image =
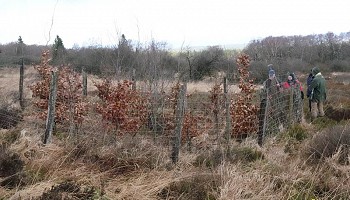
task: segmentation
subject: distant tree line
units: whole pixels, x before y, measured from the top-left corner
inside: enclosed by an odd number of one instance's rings
[[[167,43],[159,42],[153,40],[145,44],[142,44],[128,40],[124,34],[119,37],[118,43],[113,46],[105,47],[97,45],[93,45],[86,47],[74,47],[70,49],[65,49],[63,41],[58,35],[53,44],[49,46],[31,45],[26,45],[20,36],[17,42],[0,45],[0,66],[6,66],[17,65],[23,57],[25,65],[40,63],[41,51],[50,49],[52,54],[52,64],[56,65],[65,64],[70,64],[79,72],[83,66],[88,73],[104,76],[110,76],[118,79],[123,78],[128,78],[135,73],[137,79],[142,80],[154,80],[166,78],[169,79],[176,77],[188,80],[200,80],[206,77],[211,77],[216,76],[218,72],[225,73],[228,79],[232,81],[238,80],[235,74],[237,70],[235,59],[240,52],[244,52],[250,56],[252,71],[252,77],[255,78],[256,82],[260,82],[266,78],[267,65],[272,63],[277,67],[299,72],[307,73],[312,66],[317,65],[325,71],[350,71],[350,32],[337,35],[331,32],[324,34],[301,36],[288,36],[274,37],[270,36],[260,40],[253,40],[242,50],[228,50],[218,46],[211,46],[201,50],[197,50],[186,47],[178,51],[173,51],[167,47]]]
[[[252,67],[258,69],[262,66],[267,66],[268,63],[272,63],[275,66],[279,66],[292,71],[305,72],[309,72],[312,66],[318,65],[324,71],[350,71],[350,32],[344,33],[337,35],[331,32],[324,34],[318,34],[303,36],[293,36],[269,37],[259,40],[254,40],[249,43],[244,50],[250,57],[252,61]],[[254,70],[256,78],[261,80],[261,75],[260,70]]]

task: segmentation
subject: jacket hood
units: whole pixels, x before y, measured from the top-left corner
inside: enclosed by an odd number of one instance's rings
[[[312,73],[314,76],[320,72],[320,69],[318,67],[314,67],[313,69],[312,67]]]

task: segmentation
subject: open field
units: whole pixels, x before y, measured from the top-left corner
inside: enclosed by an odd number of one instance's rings
[[[145,127],[136,134],[118,134],[106,127],[100,115],[94,109],[90,109],[76,136],[70,133],[69,124],[57,125],[51,144],[43,145],[42,138],[45,131],[45,121],[36,117],[37,109],[33,105],[30,89],[25,90],[26,107],[22,112],[23,118],[13,127],[0,130],[0,199],[138,199],[220,199],[224,200],[241,199],[350,199],[350,170],[349,165],[350,147],[350,99],[349,74],[327,74],[328,100],[326,104],[326,116],[309,123],[308,112],[305,108],[305,122],[290,127],[279,133],[268,137],[262,147],[257,145],[255,136],[248,137],[240,143],[234,140],[214,139],[224,132],[222,125],[218,134],[209,122],[212,117],[211,108],[205,103],[209,101],[208,92],[215,83],[206,81],[188,84],[188,93],[191,93],[196,106],[206,121],[197,123],[197,127],[203,134],[193,138],[192,148],[186,143],[181,147],[178,164],[173,164],[171,158],[171,135],[155,133]],[[11,68],[0,69],[1,107],[10,106],[19,112],[18,91],[18,70]],[[95,77],[89,76],[87,101],[91,103],[98,102],[96,89],[91,80],[100,81]],[[25,70],[25,88],[38,80],[35,70],[30,67]],[[237,86],[231,85],[229,91],[233,95],[238,91]],[[12,117],[0,113],[1,119]],[[166,83],[169,92],[173,83]],[[303,101],[307,108],[307,100]],[[138,87],[143,88],[142,83]]]

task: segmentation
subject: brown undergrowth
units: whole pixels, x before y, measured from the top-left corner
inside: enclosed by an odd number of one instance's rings
[[[90,113],[77,133],[71,134],[64,125],[57,126],[51,144],[43,145],[42,138],[45,128],[44,122],[32,117],[33,107],[27,106],[23,112],[25,117],[15,127],[0,130],[0,184],[0,199],[143,199],[219,199],[223,200],[242,199],[350,199],[350,179],[348,142],[349,120],[343,119],[340,124],[327,116],[318,119],[311,124],[307,123],[298,124],[275,136],[267,137],[263,147],[259,147],[254,136],[248,138],[239,143],[230,140],[225,143],[210,143],[206,140],[206,148],[199,148],[192,151],[182,147],[178,164],[173,164],[170,159],[169,137],[156,138],[146,132],[135,134],[117,135],[112,131],[107,131],[94,113]]]

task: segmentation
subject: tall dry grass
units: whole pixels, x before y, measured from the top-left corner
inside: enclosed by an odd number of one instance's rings
[[[7,150],[18,154],[24,165],[23,172],[26,177],[26,184],[13,189],[0,188],[0,196],[4,199],[39,199],[45,191],[66,181],[71,181],[81,186],[94,187],[97,199],[218,199],[222,200],[243,199],[350,199],[350,174],[349,165],[339,163],[340,151],[336,150],[321,162],[311,163],[307,161],[311,158],[305,156],[305,151],[316,136],[320,134],[319,129],[312,124],[301,124],[308,137],[302,141],[294,138],[277,136],[267,138],[264,147],[259,147],[256,143],[256,138],[249,138],[241,143],[233,142],[221,144],[207,144],[205,148],[199,147],[191,153],[184,148],[180,152],[179,163],[173,164],[170,159],[171,147],[168,140],[160,137],[155,141],[153,136],[145,132],[137,135],[117,136],[111,131],[107,131],[96,115],[92,113],[81,127],[77,135],[72,135],[65,131],[64,127],[58,127],[54,136],[52,144],[43,145],[41,141],[45,126],[43,121],[39,121],[33,116],[31,108],[27,107],[25,113],[24,121],[18,124],[15,128],[1,132],[0,142],[4,142],[7,135],[15,133],[16,137],[8,143]],[[227,149],[227,145],[232,149],[241,148],[261,152],[264,158],[248,161],[238,152],[232,151],[231,160],[224,157],[214,166],[196,165],[197,158],[206,152],[211,155],[217,155],[211,152]],[[18,85],[17,69],[1,69],[0,84],[2,94],[16,93]],[[188,84],[190,91],[206,92],[212,87],[211,83],[205,82]],[[35,71],[26,70],[28,80],[27,85],[35,80]],[[89,82],[89,90],[90,94],[94,92],[93,82]],[[7,103],[16,104],[11,96]],[[30,94],[26,93],[26,98],[30,99]],[[210,156],[204,159],[215,159]],[[338,98],[330,96],[330,100]],[[348,88],[342,87],[347,92]],[[92,96],[89,100],[94,101]],[[0,182],[5,178],[1,177]],[[333,94],[342,94],[338,92]]]

